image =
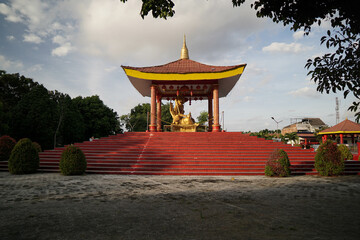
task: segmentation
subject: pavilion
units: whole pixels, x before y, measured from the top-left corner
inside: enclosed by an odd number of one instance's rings
[[[180,59],[163,65],[144,67],[140,67],[122,66],[131,83],[142,96],[151,97],[151,115],[149,128],[150,132],[162,131],[161,126],[161,99],[171,101],[181,94],[191,105],[191,101],[204,100],[208,99],[209,131],[219,132],[221,128],[219,122],[219,99],[228,95],[239,79],[245,68],[246,64],[230,66],[215,66],[203,64],[189,59],[189,53],[186,44],[185,35]]]
[[[337,136],[341,137],[340,138],[340,144],[344,144],[344,137],[349,136],[350,136],[353,144],[354,145],[356,144],[355,139],[359,137],[360,135],[360,124],[354,122],[347,119],[330,128],[324,130],[318,133],[319,135],[323,135],[322,139],[324,140],[322,141],[326,141],[329,137],[333,139]]]

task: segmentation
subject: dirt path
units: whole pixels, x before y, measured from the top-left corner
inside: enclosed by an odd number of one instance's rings
[[[310,176],[302,176],[286,178],[269,178],[260,176],[225,177],[151,176],[90,175],[66,177],[59,174],[38,174],[14,176],[0,171],[0,239],[358,239],[360,235],[360,176],[348,176],[333,178],[325,178]]]

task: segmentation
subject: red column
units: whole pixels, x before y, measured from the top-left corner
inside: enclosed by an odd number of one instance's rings
[[[156,87],[157,86],[153,85],[151,87],[151,110],[150,123],[149,128],[150,132],[156,132]]]
[[[160,132],[162,131],[161,126],[161,97],[158,93],[157,97],[156,101],[157,99],[157,131]]]
[[[214,84],[213,87],[213,91],[214,109],[214,121],[212,129],[213,132],[218,132],[220,131],[219,118],[219,99],[218,84]]]
[[[213,115],[213,111],[212,96],[213,95],[209,94],[208,99],[208,131],[210,132],[212,131]]]
[[[343,144],[343,134],[340,134],[340,144]]]

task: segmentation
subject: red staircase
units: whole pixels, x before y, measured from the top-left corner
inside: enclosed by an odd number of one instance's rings
[[[270,153],[276,148],[280,148],[286,151],[290,158],[292,174],[317,174],[314,168],[314,159],[315,153],[311,150],[306,150],[281,143],[263,139],[236,132],[204,133],[147,133],[127,133],[106,137],[90,142],[76,143],[83,151],[87,160],[87,173],[112,174],[138,174],[161,175],[264,175],[265,164]],[[64,148],[57,148],[40,153],[40,171],[49,172],[59,172],[59,162],[61,154]],[[359,161],[346,161],[345,174],[360,174],[360,166]],[[6,166],[3,162],[0,166],[0,170],[7,170]]]

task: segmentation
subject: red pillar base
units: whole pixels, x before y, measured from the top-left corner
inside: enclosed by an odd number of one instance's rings
[[[156,130],[157,126],[155,125],[149,125],[149,131],[152,132],[156,132]]]
[[[220,125],[213,125],[212,128],[212,132],[220,132]]]

